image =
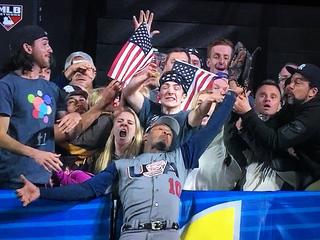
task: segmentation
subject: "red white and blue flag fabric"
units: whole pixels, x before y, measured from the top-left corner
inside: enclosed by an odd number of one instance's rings
[[[195,97],[198,92],[207,88],[208,86],[214,79],[217,75],[215,74],[182,61],[176,60],[174,63],[172,70],[178,73],[184,77],[185,83],[184,81],[183,86],[187,91],[187,96],[185,100],[182,104],[182,110],[186,110],[191,108],[191,104],[193,97]]]
[[[153,57],[153,51],[150,36],[145,22],[137,28],[133,34],[121,49],[114,60],[110,69],[107,74],[110,78],[115,79],[121,82],[124,82],[124,86],[126,86],[134,75],[140,70],[144,68],[152,61]]]

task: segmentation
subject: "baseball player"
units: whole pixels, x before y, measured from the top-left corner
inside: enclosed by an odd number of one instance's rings
[[[235,99],[234,93],[229,91],[226,95],[224,100],[220,105],[208,122],[207,126],[199,130],[193,137],[180,147],[172,151],[169,151],[170,146],[175,137],[179,134],[180,128],[177,120],[169,116],[162,116],[151,125],[146,131],[144,138],[145,144],[143,153],[132,159],[123,159],[114,161],[103,171],[91,179],[83,183],[47,189],[43,188],[38,188],[21,175],[21,177],[25,184],[24,187],[17,190],[17,194],[20,198],[24,206],[39,198],[46,199],[70,201],[91,199],[95,197],[98,197],[110,192],[110,187],[117,179],[119,195],[123,206],[124,217],[120,240],[137,239],[179,239],[178,223],[180,196],[181,192],[188,170],[198,166],[198,160],[209,144],[219,131],[226,120],[233,107]],[[207,107],[209,108],[212,103],[208,101]]]

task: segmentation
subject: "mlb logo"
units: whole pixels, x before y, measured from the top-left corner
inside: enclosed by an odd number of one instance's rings
[[[23,7],[24,6],[20,5],[0,4],[0,24],[8,31],[10,30],[15,26],[22,20],[23,14]]]

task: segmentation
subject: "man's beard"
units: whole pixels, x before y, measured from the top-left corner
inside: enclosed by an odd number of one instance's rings
[[[41,69],[42,68],[51,68],[53,64],[53,60],[52,55],[51,55],[48,61],[46,61],[43,59],[42,59],[37,62]],[[35,58],[34,61],[36,61]]]
[[[161,141],[154,143],[152,147],[154,149],[156,149],[160,151],[166,151],[168,150],[167,146],[164,141]]]
[[[295,97],[291,96],[287,96],[286,99],[286,101],[289,105],[294,106],[299,106],[304,103],[304,100],[300,99],[296,99]]]

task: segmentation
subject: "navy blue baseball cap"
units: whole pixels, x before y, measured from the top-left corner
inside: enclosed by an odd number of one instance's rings
[[[184,86],[185,80],[185,78],[180,74],[174,71],[166,71],[161,77],[159,81],[160,85],[160,87],[165,83],[170,81],[175,82],[180,85],[181,85],[184,92],[187,93],[187,90],[185,84]]]
[[[314,64],[306,63],[307,64],[302,64],[296,68],[290,67],[291,66],[286,66],[287,71],[293,75],[293,74],[298,73],[302,75],[304,77],[311,83],[315,86],[320,90],[320,68]]]

